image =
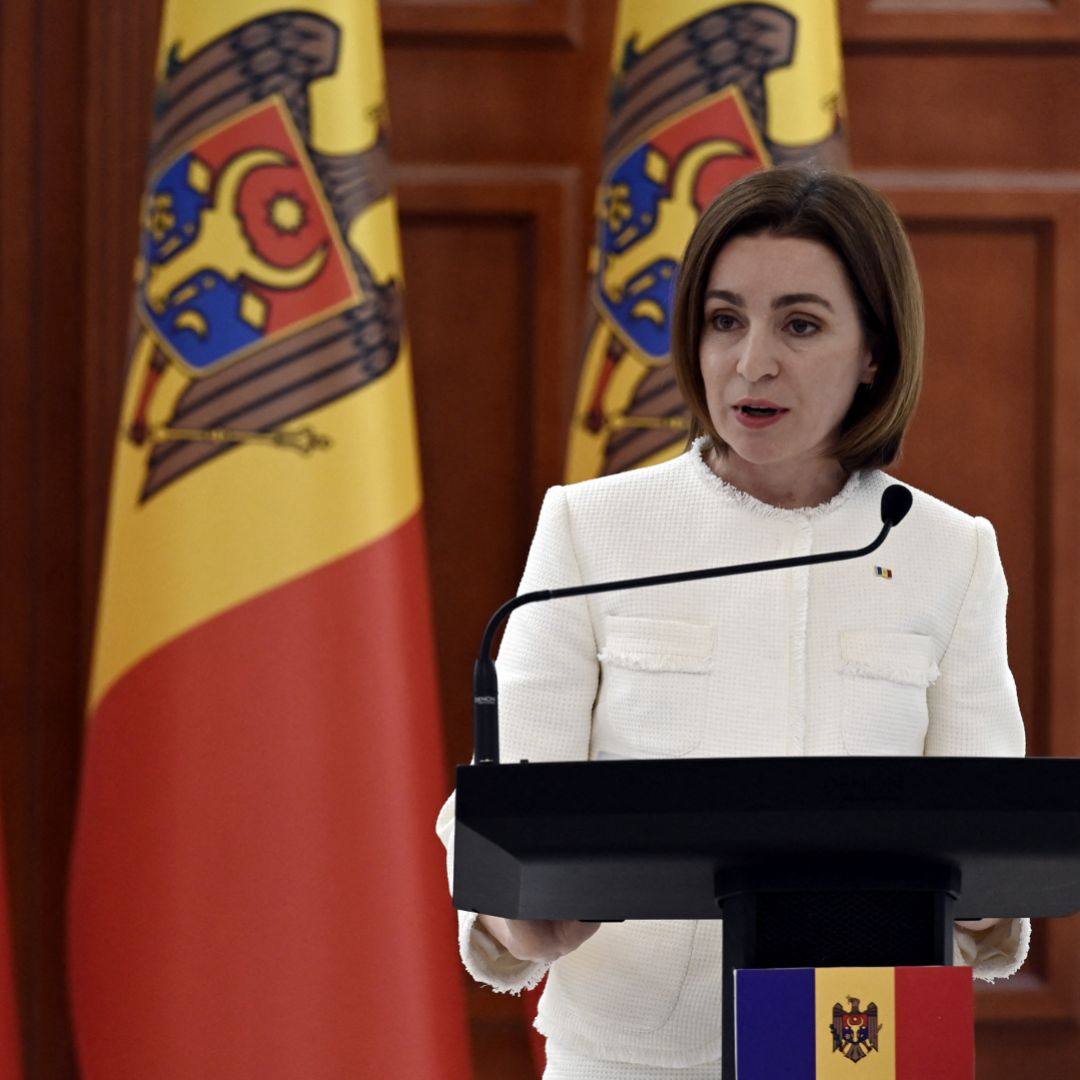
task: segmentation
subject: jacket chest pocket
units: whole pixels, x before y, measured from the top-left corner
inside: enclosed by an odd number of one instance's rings
[[[616,741],[633,751],[652,756],[680,756],[690,752],[702,741],[716,634],[714,626],[671,620],[615,616],[608,616],[605,621],[606,640],[598,658],[602,666],[600,700],[603,723],[609,725]]]
[[[931,637],[913,633],[866,631],[842,632],[840,640],[844,686],[842,721],[843,741],[847,753],[854,756],[921,756],[923,752],[928,723],[927,689],[939,675]]]

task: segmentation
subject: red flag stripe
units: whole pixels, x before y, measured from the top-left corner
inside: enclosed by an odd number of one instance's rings
[[[214,618],[145,658],[107,693],[92,720],[85,765],[82,810],[73,879],[71,949],[77,1035],[88,1080],[191,1080],[329,1078],[368,1076],[424,1079],[468,1075],[461,989],[440,849],[431,828],[444,783],[421,521],[416,517],[381,541]]]
[[[975,1074],[973,1049],[974,1009],[972,975],[967,967],[946,968],[917,967],[895,969],[896,1001],[896,1030],[902,1034],[896,1041],[896,1080],[927,1080],[938,1077],[954,1080],[973,1080]]]

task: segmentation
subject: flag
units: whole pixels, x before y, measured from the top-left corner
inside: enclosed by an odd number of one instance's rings
[[[78,1055],[87,1080],[279,1080],[381,1077],[463,1080],[469,1073],[463,994],[440,849],[430,830],[444,787],[411,376],[395,203],[390,187],[384,83],[376,0],[314,0],[297,9],[256,0],[172,0],[164,10],[149,165],[135,278],[132,347],[116,446],[70,898],[70,968]]]
[[[848,1079],[854,1064],[861,1080],[974,1080],[973,984],[970,967],[911,967],[907,968],[846,968],[738,970],[735,974],[736,1080],[817,1080]]]
[[[14,977],[15,966],[10,933],[10,907],[8,897],[5,845],[0,841],[0,1080],[22,1080],[20,1028]],[[2,821],[0,821],[0,837],[2,837]]]
[[[834,0],[781,0],[768,4],[707,0],[622,0],[616,22],[608,125],[596,209],[596,235],[590,261],[590,288],[583,365],[569,439],[565,478],[571,482],[665,460],[682,451],[689,423],[670,362],[670,307],[679,260],[700,213],[728,183],[745,174],[775,164],[796,162],[840,169],[847,164],[838,22]]]

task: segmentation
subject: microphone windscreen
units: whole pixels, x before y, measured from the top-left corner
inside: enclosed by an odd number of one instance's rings
[[[900,523],[907,514],[912,505],[913,497],[910,489],[898,484],[892,484],[883,491],[881,502],[881,514],[882,522],[894,526]]]

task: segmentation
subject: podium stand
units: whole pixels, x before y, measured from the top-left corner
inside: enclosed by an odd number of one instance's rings
[[[457,821],[453,894],[456,908],[512,918],[598,920],[723,918],[723,1076],[734,1078],[733,970],[742,967],[911,966],[952,964],[952,920],[988,917],[1058,917],[1080,912],[1080,759],[858,758],[697,759],[469,765],[457,769]]]

